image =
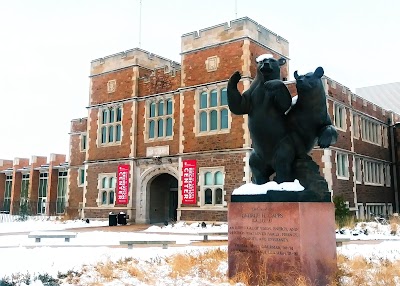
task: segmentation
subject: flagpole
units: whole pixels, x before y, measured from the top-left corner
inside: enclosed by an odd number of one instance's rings
[[[142,0],[138,1],[140,2],[139,5],[140,3],[139,12],[139,48],[141,48],[141,26],[142,22],[141,24],[142,20]]]
[[[235,0],[235,19],[237,19],[237,0]]]

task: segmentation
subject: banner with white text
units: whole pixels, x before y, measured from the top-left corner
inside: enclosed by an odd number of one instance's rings
[[[182,204],[196,204],[196,160],[183,160],[182,163],[183,163],[182,168]]]
[[[129,181],[129,177],[130,165],[124,164],[118,166],[117,181],[117,189],[116,200],[116,204],[123,204],[127,205],[128,203],[128,199]]]

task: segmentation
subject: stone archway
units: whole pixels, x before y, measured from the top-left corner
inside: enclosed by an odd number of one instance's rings
[[[136,217],[135,219],[136,223],[154,223],[150,220],[160,220],[160,217],[154,215],[154,205],[159,206],[161,205],[157,203],[157,195],[156,189],[160,190],[162,196],[158,198],[159,199],[164,198],[164,200],[170,200],[176,194],[176,205],[178,205],[178,176],[178,168],[174,166],[159,165],[161,166],[154,166],[146,170],[140,175],[140,179],[138,181],[136,197]],[[176,193],[165,195],[163,192],[167,192],[165,188],[161,187],[161,191],[158,186],[164,182],[164,184],[170,180],[175,181],[172,185],[176,185]],[[165,213],[166,212],[165,208],[158,208],[158,211]],[[154,191],[153,197],[156,199],[152,202],[151,198],[152,188]],[[173,212],[172,217],[175,217],[176,208]],[[172,211],[168,208],[167,212],[169,215]],[[175,192],[171,188],[169,188],[169,192]],[[171,216],[166,216],[164,217],[168,218]],[[173,208],[172,203],[171,204],[171,208]],[[153,207],[153,212],[151,208],[151,207]],[[163,220],[158,222],[163,222]]]
[[[149,217],[150,223],[159,223],[167,221],[177,221],[178,195],[178,182],[176,178],[169,174],[165,173],[156,176],[149,182],[147,190],[147,197],[149,200]]]

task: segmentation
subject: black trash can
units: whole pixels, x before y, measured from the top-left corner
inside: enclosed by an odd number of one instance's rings
[[[111,212],[109,214],[109,226],[117,226],[117,214],[115,214]]]
[[[118,215],[118,224],[122,225],[126,225],[127,223],[127,218],[125,213],[124,212],[120,212]]]

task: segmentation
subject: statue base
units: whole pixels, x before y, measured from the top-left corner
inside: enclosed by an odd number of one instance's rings
[[[228,206],[228,251],[229,277],[247,277],[249,285],[265,285],[269,282],[280,282],[286,285],[295,285],[294,281],[299,277],[304,277],[312,285],[326,285],[335,275],[337,269],[334,206],[332,202],[263,202],[259,200],[250,201],[250,196],[238,195]],[[246,201],[239,201],[246,198]]]

